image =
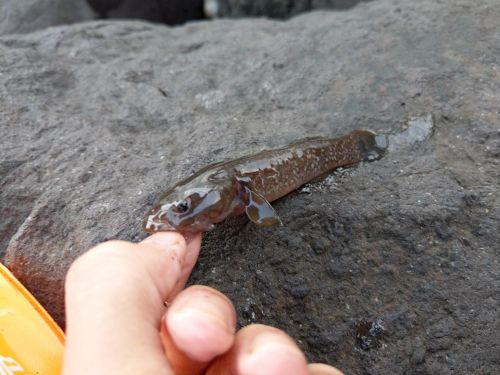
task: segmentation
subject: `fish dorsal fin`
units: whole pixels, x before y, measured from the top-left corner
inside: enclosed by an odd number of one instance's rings
[[[270,203],[262,196],[245,185],[243,185],[247,197],[247,201],[245,203],[245,211],[249,219],[256,225],[265,227],[270,226],[282,226],[282,222]]]

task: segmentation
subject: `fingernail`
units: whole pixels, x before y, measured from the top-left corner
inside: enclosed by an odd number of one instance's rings
[[[235,328],[235,323],[232,318],[233,314],[228,309],[225,301],[218,296],[212,295],[209,291],[197,292],[197,296],[189,296],[192,298],[180,298],[176,299],[170,309],[169,314],[172,314],[176,320],[191,321],[194,319],[198,321],[203,320],[204,323],[208,323],[221,328],[228,333],[233,333]]]
[[[186,244],[188,244],[192,241],[196,239],[197,237],[201,237],[201,233],[193,233],[190,232],[183,234],[183,236],[186,242]]]
[[[269,353],[280,353],[292,356],[298,358],[304,358],[304,354],[300,350],[290,338],[281,334],[275,333],[259,333],[254,339],[250,347],[251,355],[260,356],[261,354],[266,355]]]
[[[232,305],[228,306],[226,301],[213,292],[197,291],[188,288],[174,299],[171,307],[167,310],[166,321],[167,328],[177,348],[196,361],[207,362],[227,351],[233,343],[235,337],[234,333],[236,322]]]
[[[148,237],[143,241],[162,247],[169,247],[175,245],[184,245],[185,243],[184,237],[180,234],[176,232],[158,232]]]
[[[306,359],[304,355],[296,345],[291,338],[278,332],[268,332],[258,333],[249,344],[245,352],[241,357],[239,366],[243,373],[251,373],[251,369],[255,369],[263,363],[266,363],[266,367],[262,374],[273,374],[277,373],[284,374],[307,374],[308,372]]]
[[[148,244],[166,249],[170,251],[174,251],[179,257],[181,260],[183,257],[184,250],[186,247],[186,243],[183,236],[176,232],[160,232],[152,235],[143,240],[143,243]]]

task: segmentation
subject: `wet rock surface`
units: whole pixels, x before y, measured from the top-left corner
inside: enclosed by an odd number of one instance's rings
[[[0,242],[3,260],[56,318],[63,324],[63,277],[72,260],[95,243],[114,238],[138,240],[144,237],[140,224],[146,210],[166,187],[207,163],[289,143],[304,136],[341,134],[360,127],[393,133],[411,129],[411,119],[433,113],[433,136],[404,142],[381,160],[335,173],[325,181],[311,184],[273,204],[285,225],[277,229],[258,229],[244,217],[232,218],[205,235],[201,257],[191,281],[219,288],[234,300],[242,325],[255,322],[277,325],[297,339],[310,360],[331,362],[349,374],[439,374],[494,373],[499,365],[499,295],[500,143],[498,22],[500,11],[495,0],[474,3],[462,0],[448,3],[376,0],[341,13],[315,12],[284,22],[249,20],[204,22],[173,29],[139,22],[95,22],[0,38]]]

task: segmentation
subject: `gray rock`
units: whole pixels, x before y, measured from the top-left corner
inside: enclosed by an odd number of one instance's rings
[[[141,219],[150,205],[170,184],[207,163],[281,145],[305,136],[342,134],[359,127],[395,133],[404,129],[409,118],[434,113],[434,133],[430,139],[406,143],[379,161],[344,170],[321,183],[308,184],[308,194],[293,193],[273,204],[286,226],[276,229],[258,229],[242,217],[232,218],[205,235],[200,259],[191,281],[219,288],[234,300],[242,324],[257,322],[272,324],[287,330],[300,344],[310,360],[332,362],[349,374],[465,373],[494,373],[498,367],[499,298],[500,144],[498,19],[500,11],[496,0],[440,2],[376,0],[343,12],[314,12],[283,22],[264,20],[224,20],[191,24],[174,29],[137,22],[95,22],[0,38],[0,237],[3,260],[59,321],[64,323],[62,295],[63,277],[72,260],[93,245],[109,239],[142,240]],[[375,336],[368,330],[370,345],[359,344],[359,322],[383,322],[383,334]]]
[[[77,22],[94,19],[95,15],[86,1],[78,0],[2,0],[0,3],[0,35],[19,33],[24,33],[52,26]]]

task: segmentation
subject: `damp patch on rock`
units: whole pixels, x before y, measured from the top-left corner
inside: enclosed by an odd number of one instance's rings
[[[383,344],[382,343],[382,339],[384,335],[386,330],[384,326],[384,321],[380,318],[373,321],[369,320],[362,320],[358,322],[354,325],[355,339],[355,348],[364,351],[368,351],[381,348]]]
[[[431,138],[434,130],[434,117],[430,112],[422,116],[416,116],[412,117],[407,121],[405,129],[395,134],[389,135],[389,146],[388,148],[389,152],[396,151],[425,141]]]

